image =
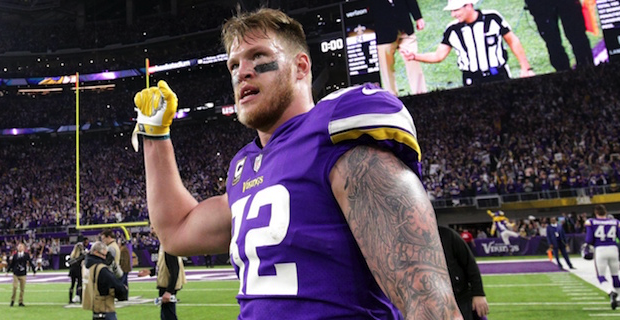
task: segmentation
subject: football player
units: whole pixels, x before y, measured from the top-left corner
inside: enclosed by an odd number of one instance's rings
[[[280,11],[268,8],[232,17],[222,28],[222,40],[229,56],[227,65],[231,75],[239,121],[258,131],[258,137],[240,150],[230,163],[226,193],[199,202],[183,187],[168,130],[179,102],[165,81],[139,92],[134,99],[138,112],[137,133],[144,136],[144,153],[149,214],[166,250],[175,255],[213,254],[227,252],[240,280],[237,298],[240,305],[239,319],[316,319],[320,318],[381,319],[462,319],[453,295],[433,209],[419,178],[420,153],[413,120],[401,101],[386,91],[372,85],[351,87],[326,96],[315,106],[312,97],[311,61],[302,25]]]
[[[497,231],[498,235],[502,240],[505,245],[510,245],[510,237],[519,237],[519,234],[512,230],[514,228],[514,224],[510,222],[508,218],[506,217],[504,212],[500,210],[501,211],[493,212],[487,209],[487,214],[493,219],[493,223],[490,234],[493,235]]]
[[[608,216],[607,211],[604,205],[596,205],[594,209],[595,217],[585,221],[586,233],[586,243],[595,246],[594,257],[595,265],[599,283],[608,294],[610,298],[611,307],[614,311],[618,305],[617,296],[618,298],[618,288],[620,288],[618,250],[616,243],[618,228],[620,222],[612,217]],[[607,281],[606,274],[608,268],[612,279],[612,285]]]

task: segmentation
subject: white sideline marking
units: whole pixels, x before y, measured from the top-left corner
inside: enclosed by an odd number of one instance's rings
[[[177,307],[195,306],[204,307],[237,307],[240,305],[236,304],[188,304],[184,303],[180,302],[182,303],[177,304]],[[25,302],[26,306],[64,306],[68,305],[66,303],[40,302]],[[82,306],[79,304],[71,304],[73,305],[77,308]],[[148,303],[152,303],[152,299],[148,299]]]
[[[188,304],[181,303],[177,304],[177,307],[188,307],[192,306],[205,307],[239,307],[239,305],[237,304]]]
[[[238,291],[238,288],[211,288],[213,289],[207,288],[183,288],[183,292],[192,291],[200,292],[213,291]],[[48,293],[57,292],[67,292],[67,289],[46,290],[28,289],[28,292]],[[131,292],[153,292],[153,289],[137,289],[131,288]],[[13,288],[6,288],[0,287],[0,292],[4,291],[11,292]]]
[[[567,292],[565,293],[572,292],[582,292],[591,291],[594,289],[590,288],[585,288],[581,287],[583,288],[578,288],[564,289],[561,291]]]
[[[489,288],[493,287],[497,288],[508,287],[548,287],[561,286],[560,284],[554,283],[551,283],[547,284],[501,284],[485,285],[483,286]]]
[[[566,302],[489,302],[488,304],[491,306],[529,306],[550,305],[548,306],[561,305],[609,305],[609,301],[600,300],[602,301],[584,301],[580,302],[576,301]]]
[[[482,275],[486,277],[501,276],[514,276],[533,275],[546,275],[550,276],[554,274],[556,274],[559,272],[523,272],[519,273],[506,273],[488,274],[484,274]]]
[[[68,278],[65,274],[64,276],[60,276],[41,278],[43,277],[28,279],[27,282],[30,283],[42,283],[53,282],[57,282],[60,280],[65,280]]]
[[[493,260],[477,261],[478,264],[487,264],[502,263],[500,264],[508,263],[512,263],[529,262],[533,262],[548,261],[548,258],[541,258],[539,259],[525,259],[505,260]]]

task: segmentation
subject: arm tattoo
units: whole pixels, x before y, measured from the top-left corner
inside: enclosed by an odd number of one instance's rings
[[[338,162],[337,169],[345,179],[344,192],[347,198],[348,208],[344,214],[375,278],[386,294],[403,313],[406,318],[425,319],[451,319],[457,307],[454,301],[451,285],[439,236],[433,208],[423,188],[415,174],[391,153],[367,146],[359,146],[345,154]]]

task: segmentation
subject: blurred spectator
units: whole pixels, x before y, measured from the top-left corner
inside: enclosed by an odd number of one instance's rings
[[[473,247],[475,247],[474,238],[472,234],[467,230],[469,229],[462,229],[461,233],[460,231],[460,236],[471,249],[473,250]]]

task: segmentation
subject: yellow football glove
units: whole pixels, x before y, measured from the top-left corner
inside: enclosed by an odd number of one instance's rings
[[[170,126],[177,110],[178,102],[177,95],[173,92],[165,81],[160,80],[157,86],[144,89],[136,94],[134,98],[135,108],[138,114],[137,119],[137,123],[132,135],[132,146],[137,153],[139,147],[137,135],[140,134],[147,136],[152,139],[165,139],[169,138]]]

